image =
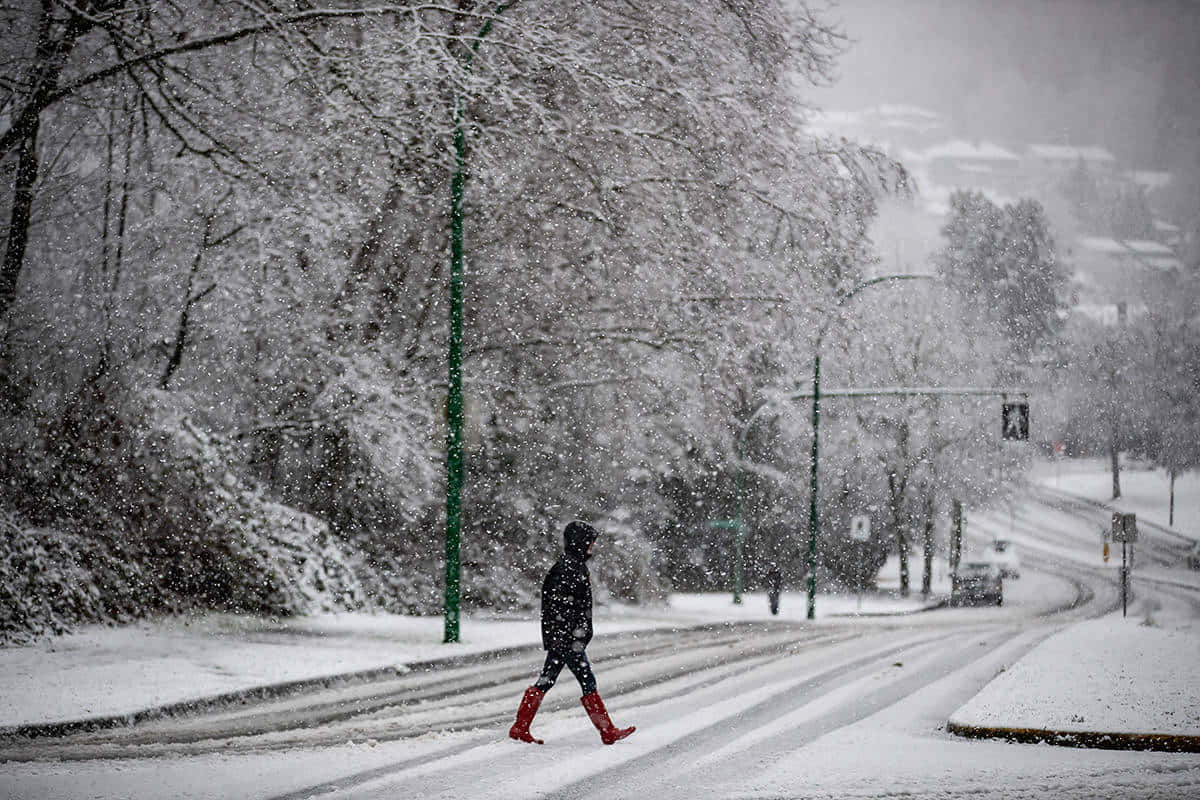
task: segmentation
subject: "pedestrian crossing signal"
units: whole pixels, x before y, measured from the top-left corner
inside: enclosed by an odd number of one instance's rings
[[[1027,402],[1014,403],[1004,402],[1002,406],[1002,439],[1007,440],[1027,441],[1029,437],[1029,406]]]

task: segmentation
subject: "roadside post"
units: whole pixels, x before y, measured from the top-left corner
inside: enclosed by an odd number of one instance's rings
[[[1061,464],[1066,452],[1066,442],[1057,439],[1052,446],[1053,458],[1055,465],[1055,487],[1059,487],[1061,475]]]
[[[954,499],[951,506],[951,535],[949,561],[952,582],[956,576],[961,557],[962,538],[964,522],[963,505],[962,500]]]
[[[857,542],[858,568],[858,590],[857,607],[858,611],[862,611],[862,583],[865,576],[864,563],[864,555],[865,543],[869,540],[871,527],[869,515],[856,515],[851,518],[850,538]]]
[[[1030,428],[1029,405],[1028,401],[1009,402],[1006,396],[1002,395],[1002,440],[1028,441]]]
[[[742,602],[741,596],[743,587],[742,574],[742,555],[744,532],[742,522],[739,518],[732,520],[720,520],[710,521],[709,526],[713,528],[730,529],[734,531],[734,562],[733,576],[734,582],[732,603],[739,606]]]
[[[1132,555],[1131,546],[1137,539],[1136,515],[1132,513],[1114,512],[1112,516],[1112,539],[1122,543],[1121,589],[1123,616],[1127,616],[1128,582],[1128,567],[1127,548],[1129,548],[1129,556]]]

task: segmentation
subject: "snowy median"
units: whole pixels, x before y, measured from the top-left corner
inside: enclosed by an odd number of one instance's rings
[[[1200,684],[1195,673],[1200,661],[1200,622],[1178,621],[1161,627],[1146,618],[1117,614],[1078,624],[1046,640],[1006,670],[950,717],[948,729],[958,735],[1116,749],[1151,749],[1200,753]]]

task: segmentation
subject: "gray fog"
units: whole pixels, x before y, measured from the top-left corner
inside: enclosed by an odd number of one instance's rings
[[[812,92],[815,103],[822,108],[852,110],[884,103],[911,103],[942,114],[954,136],[1009,142],[1039,142],[1101,145],[1133,168],[1170,170],[1194,184],[1200,162],[1200,4],[1191,0],[1013,0],[1007,3],[988,0],[846,0],[833,7],[830,18],[840,23],[848,39],[835,84]]]

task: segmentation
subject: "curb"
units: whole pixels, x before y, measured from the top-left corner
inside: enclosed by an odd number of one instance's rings
[[[942,598],[918,608],[903,611],[883,612],[848,612],[825,615],[829,618],[876,618],[909,616],[928,612],[949,606],[949,598]]]
[[[1200,735],[1071,731],[1059,731],[1046,729],[979,726],[948,722],[946,728],[948,732],[962,737],[980,739],[988,738],[1028,744],[1041,743],[1069,747],[1117,750],[1174,752],[1179,753],[1200,753]]]

